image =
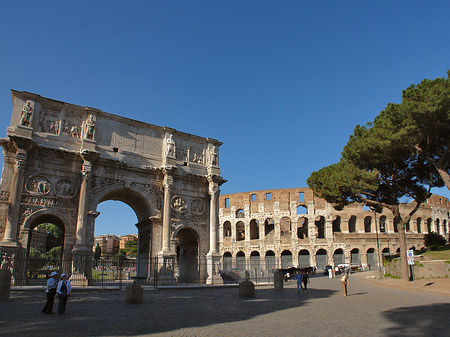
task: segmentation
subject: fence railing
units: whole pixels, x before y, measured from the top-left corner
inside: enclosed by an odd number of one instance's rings
[[[203,284],[232,284],[247,279],[255,283],[272,283],[274,271],[281,267],[276,261],[235,260],[223,259],[213,262],[205,258],[192,257],[188,258],[177,258],[176,256],[165,258],[158,257],[133,259],[94,259],[90,256],[75,257],[70,254],[64,254],[60,256],[52,256],[48,254],[32,252],[33,254],[20,251],[9,252],[0,250],[1,268],[10,270],[12,277],[12,285],[19,286],[45,286],[48,278],[53,271],[60,273],[64,272],[69,275],[72,285],[85,287],[89,286],[110,287],[116,287],[120,288],[133,283],[149,285],[155,287],[165,286]]]

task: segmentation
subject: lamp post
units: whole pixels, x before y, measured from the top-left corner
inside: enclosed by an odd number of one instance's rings
[[[372,209],[374,213],[375,224],[376,232],[377,250],[378,269],[379,271],[379,279],[383,278],[382,277],[382,274],[380,261],[382,261],[382,259],[380,259],[380,248],[379,244],[378,227],[376,213],[376,209],[374,206]]]

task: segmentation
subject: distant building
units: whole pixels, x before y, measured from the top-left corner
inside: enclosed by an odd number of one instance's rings
[[[47,238],[49,235],[46,230],[35,227],[32,233],[31,246],[31,247],[41,252],[46,252],[46,246]]]
[[[130,235],[125,235],[120,237],[119,249],[125,249],[127,241],[133,241],[137,242],[138,240],[138,235],[136,234],[128,234]]]
[[[118,236],[114,235],[99,235],[101,236],[96,236],[94,239],[94,250],[96,245],[98,244],[101,249],[102,255],[107,254],[117,253],[119,249],[119,245],[120,239]]]

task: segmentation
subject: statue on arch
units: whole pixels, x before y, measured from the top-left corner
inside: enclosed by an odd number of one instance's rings
[[[27,100],[25,105],[23,108],[21,117],[20,121],[20,125],[28,127],[30,125],[31,117],[33,112],[33,108],[31,106],[31,101]]]
[[[93,115],[89,115],[88,119],[86,121],[85,138],[93,140],[94,139],[95,129],[95,120]]]
[[[174,135],[170,134],[169,138],[166,139],[166,156],[174,158],[175,156],[175,150],[176,152],[175,143],[173,140],[173,136]]]

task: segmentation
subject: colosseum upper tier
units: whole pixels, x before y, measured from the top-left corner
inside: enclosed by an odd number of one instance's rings
[[[323,199],[316,197],[310,188],[290,188],[237,193],[221,195],[219,208],[220,232],[220,249],[224,262],[238,268],[252,264],[273,265],[284,268],[291,266],[323,268],[326,264],[356,263],[371,267],[378,265],[379,256],[399,252],[399,246],[397,225],[394,221],[392,213],[386,208],[380,213],[375,213],[361,204],[352,204],[339,211]],[[424,245],[424,234],[434,232],[447,236],[450,204],[447,198],[438,195],[434,195],[415,212],[406,229],[407,248],[421,249]],[[401,214],[406,215],[414,205],[410,203],[401,204]]]

